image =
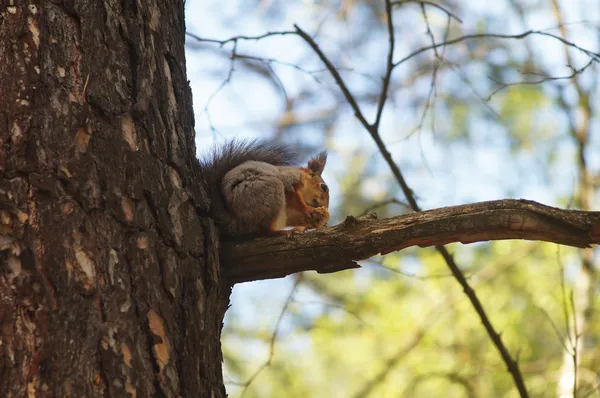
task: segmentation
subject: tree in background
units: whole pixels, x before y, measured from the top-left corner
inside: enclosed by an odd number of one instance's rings
[[[599,11],[596,2],[421,2],[417,1],[325,2],[247,2],[207,5],[201,12],[193,1],[188,4],[190,79],[202,89],[196,96],[199,146],[204,148],[226,136],[267,135],[286,141],[307,152],[326,145],[332,151],[326,174],[338,220],[349,214],[377,211],[381,216],[486,199],[522,197],[564,207],[591,210],[597,207],[599,157],[597,76],[599,56],[598,29]],[[529,396],[598,396],[599,343],[596,263],[593,249],[577,250],[545,243],[506,241],[468,246],[451,245],[439,255],[434,249],[408,249],[364,262],[364,269],[325,276],[307,273],[281,281],[255,283],[236,287],[224,334],[225,378],[232,395],[309,397],[420,396],[523,396],[492,336],[500,332],[509,358],[517,362]],[[491,323],[484,331],[472,301],[452,276],[458,270],[476,293]],[[214,67],[207,76],[205,61],[195,69],[195,56],[211,57]]]

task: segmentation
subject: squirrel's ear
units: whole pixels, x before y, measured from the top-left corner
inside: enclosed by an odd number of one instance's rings
[[[323,151],[315,157],[312,158],[308,163],[308,169],[312,171],[312,172],[316,174],[321,175],[324,169],[326,163],[327,157],[327,152]]]

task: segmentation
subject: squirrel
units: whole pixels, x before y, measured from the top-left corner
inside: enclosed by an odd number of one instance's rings
[[[324,226],[329,219],[329,189],[321,176],[328,156],[325,151],[312,158],[305,167],[291,166],[296,156],[288,147],[263,140],[239,141],[234,140],[216,148],[208,157],[200,161],[201,169],[206,180],[211,201],[211,215],[219,228],[222,237],[229,238],[275,234],[289,235]],[[293,227],[287,231],[284,227]]]

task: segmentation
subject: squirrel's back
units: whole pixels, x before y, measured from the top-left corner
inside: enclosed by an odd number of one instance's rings
[[[265,186],[257,184],[251,185],[252,181],[248,179],[247,184],[227,183],[223,183],[227,174],[247,162],[261,162],[276,166],[286,166],[292,164],[296,156],[288,147],[264,140],[233,140],[215,148],[209,156],[200,160],[200,165],[208,186],[211,203],[211,213],[223,233],[229,236],[239,236],[258,232],[263,229],[261,218],[268,218],[272,217],[268,212],[275,210],[265,197],[260,197],[264,189],[269,189],[269,185]],[[244,214],[236,214],[236,203],[241,202],[245,207]],[[235,199],[233,195],[235,191],[248,193],[248,197]],[[259,194],[251,195],[252,189],[244,189],[245,186],[253,187]],[[256,172],[260,174],[260,168],[252,167]],[[227,180],[232,180],[230,174]],[[267,208],[261,210],[263,206]]]
[[[205,178],[209,186],[218,186],[228,172],[242,164],[248,161],[254,161],[263,162],[277,166],[291,165],[296,159],[296,154],[286,146],[263,140],[232,140],[219,147],[215,147],[210,155],[206,158],[200,160],[200,164]]]

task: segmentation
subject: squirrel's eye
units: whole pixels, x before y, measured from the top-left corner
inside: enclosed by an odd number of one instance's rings
[[[328,186],[324,183],[323,182],[320,186],[321,190],[324,192],[328,192]]]

